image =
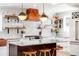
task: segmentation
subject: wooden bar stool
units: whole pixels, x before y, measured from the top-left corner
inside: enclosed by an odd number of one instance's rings
[[[45,57],[47,52],[49,53],[49,56],[51,56],[51,52],[50,54],[51,49],[43,49],[38,51],[40,51],[40,57],[43,52]]]
[[[56,50],[62,50],[63,48],[63,47],[58,45],[58,46],[55,47],[57,48],[52,48],[53,50],[52,56],[53,56]]]
[[[27,55],[32,56],[32,55],[36,56],[37,51],[23,51],[23,53],[26,57]]]

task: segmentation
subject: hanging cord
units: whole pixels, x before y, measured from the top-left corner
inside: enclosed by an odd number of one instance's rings
[[[43,4],[43,15],[44,13],[44,2]]]
[[[22,13],[23,11],[23,2],[21,8],[22,6]]]

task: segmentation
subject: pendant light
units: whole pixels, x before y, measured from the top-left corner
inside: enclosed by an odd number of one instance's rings
[[[22,10],[19,14],[19,16],[18,16],[20,20],[24,20],[28,17],[27,16],[23,11],[23,3],[22,6]]]
[[[49,17],[45,14],[44,9],[44,2],[43,4],[43,13],[40,18],[41,21],[46,21],[48,18]]]

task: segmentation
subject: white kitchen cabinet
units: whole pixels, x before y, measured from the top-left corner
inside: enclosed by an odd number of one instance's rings
[[[0,56],[8,56],[9,55],[8,46],[0,46]]]
[[[71,44],[70,45],[70,53],[71,55],[75,55],[79,56],[79,44],[73,44],[75,43]]]

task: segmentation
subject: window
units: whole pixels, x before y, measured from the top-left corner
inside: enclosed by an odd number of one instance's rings
[[[79,12],[73,12],[72,15],[72,19],[74,19],[79,18]]]

